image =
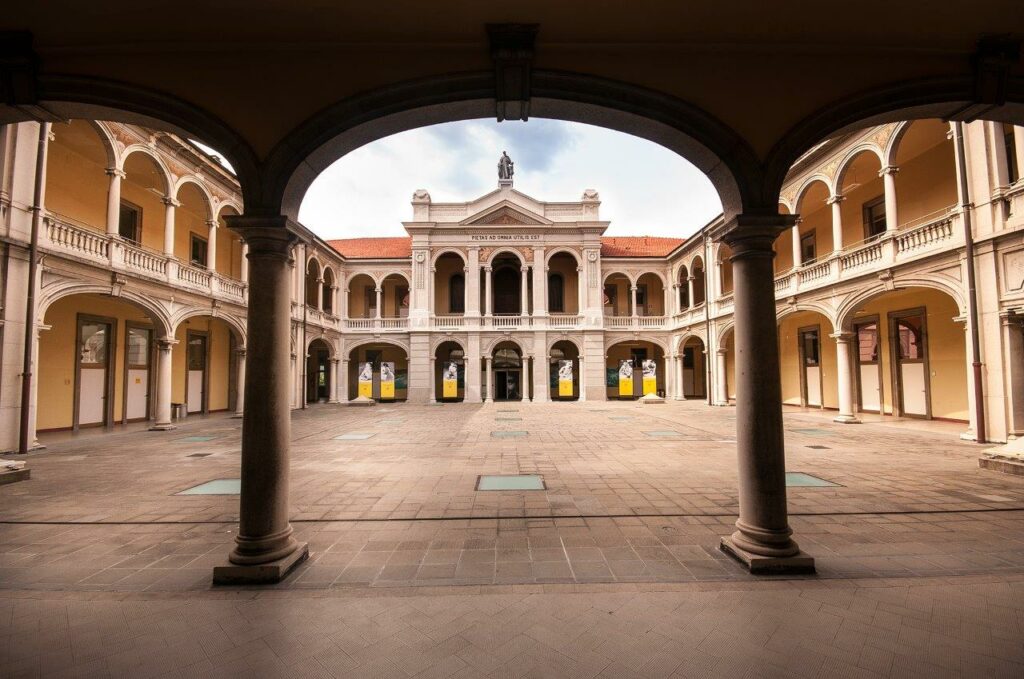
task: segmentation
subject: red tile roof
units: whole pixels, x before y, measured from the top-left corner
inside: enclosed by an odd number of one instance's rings
[[[327,243],[347,259],[400,259],[411,258],[411,237],[391,237],[389,238],[363,238],[331,240]],[[685,239],[660,237],[640,236],[638,237],[602,237],[601,256],[612,257],[665,257],[683,243]]]
[[[607,257],[662,257],[666,256],[683,243],[686,239],[660,237],[641,236],[637,237],[601,237],[602,244],[601,255]]]
[[[406,259],[411,258],[411,237],[391,237],[389,238],[362,238],[331,240],[326,242],[347,259]]]

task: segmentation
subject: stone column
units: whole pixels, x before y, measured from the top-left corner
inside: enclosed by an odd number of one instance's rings
[[[803,220],[798,218],[795,222],[791,230],[792,238],[792,250],[793,268],[799,268],[802,264],[802,251],[800,241],[801,236],[799,228]],[[734,274],[734,292],[736,287],[735,278],[735,271]]]
[[[172,421],[171,412],[172,390],[172,348],[178,341],[172,338],[161,338],[156,341],[156,372],[154,422],[149,430],[158,431],[171,430],[176,428]]]
[[[737,397],[736,426],[738,462],[739,510],[736,533],[722,539],[721,548],[742,562],[754,573],[813,572],[813,559],[800,551],[788,527],[780,366],[778,349],[773,266],[773,243],[779,232],[792,224],[792,217],[775,215],[739,215],[733,221],[723,239],[733,249]]]
[[[212,272],[216,272],[217,240],[217,221],[211,220],[206,222],[208,229],[207,264],[207,269]]]
[[[521,268],[521,316],[525,317],[529,315],[528,284],[528,280],[529,268],[524,264]]]
[[[481,381],[481,365],[479,356],[473,355],[467,353],[465,357],[465,370],[464,401],[468,403],[480,403],[482,400],[480,379]]]
[[[688,298],[687,299],[687,309],[693,308],[694,304],[694,284],[695,278],[691,273],[687,279]]]
[[[288,492],[290,437],[290,381],[289,377],[290,329],[289,259],[297,237],[288,230],[284,216],[231,215],[225,219],[249,244],[251,276],[247,322],[248,351],[252,360],[247,362],[245,409],[242,428],[240,518],[236,544],[229,557],[232,565],[214,567],[214,583],[252,583],[279,582],[296,564],[308,557],[308,545],[296,542],[289,520]]]
[[[727,371],[727,351],[724,349],[717,349],[716,354],[715,389],[717,396],[717,404],[721,406],[727,406],[729,401],[728,396]]]
[[[316,290],[317,288],[315,303],[317,309],[322,310],[323,308],[323,286],[324,280],[322,274],[316,278]],[[378,299],[378,308],[379,306],[379,297]]]
[[[248,275],[248,244],[243,241],[241,247],[241,254],[240,277],[242,283],[248,283],[249,276]]]
[[[244,400],[246,357],[246,350],[243,346],[236,350],[236,406],[233,418],[242,418],[244,413]]]
[[[119,234],[120,203],[121,199],[121,181],[127,175],[123,170],[116,168],[107,168],[105,173],[109,176],[107,209],[106,222],[106,231],[107,235],[115,236]]]
[[[492,367],[493,356],[485,356],[485,376],[486,384],[483,390],[483,398],[484,402],[490,401],[494,402],[494,383]]]
[[[170,257],[174,255],[175,231],[175,208],[181,204],[170,196],[162,198],[165,205],[164,235],[163,246],[163,254]]]
[[[843,250],[843,229],[841,203],[845,198],[844,196],[837,194],[830,197],[827,201],[831,206],[833,249],[834,253]]]
[[[837,381],[839,408],[839,413],[833,420],[838,423],[858,423],[861,421],[855,417],[853,408],[854,400],[854,389],[852,352],[853,342],[856,336],[851,332],[840,332],[829,335],[836,341],[837,357]]]
[[[631,302],[631,316],[632,316],[634,325],[637,323],[638,313],[637,299],[638,287],[639,286],[633,285],[630,286]]]
[[[676,382],[677,388],[675,400],[685,400],[686,396],[685,391],[685,386],[683,374],[683,361],[682,356],[678,355],[676,357]]]
[[[350,290],[345,286],[342,291],[342,297],[340,301],[341,309],[341,319],[349,319],[349,302]]]
[[[577,315],[584,316],[586,312],[587,286],[587,282],[585,278],[585,270],[583,266],[577,266],[577,290],[578,304]]]
[[[485,315],[488,320],[492,315],[492,299],[493,295],[492,286],[492,267],[487,266],[484,267],[485,275]]]
[[[579,401],[586,401],[586,391],[584,357],[581,352],[578,358],[578,366],[579,370],[578,381],[578,387]]]
[[[429,360],[430,364],[430,375],[429,402],[431,404],[437,403],[437,361],[436,356],[431,356]]]
[[[349,358],[342,358],[337,366],[336,382],[338,386],[338,403],[348,403],[348,392]]]
[[[898,167],[889,165],[881,169],[879,173],[883,178],[884,190],[884,199],[886,214],[886,231],[891,233],[898,229],[897,197],[896,191],[895,176],[899,171]]]
[[[671,286],[663,286],[663,295],[664,299],[663,304],[663,310],[662,315],[668,317],[672,316],[671,307],[671,303],[673,292]]]
[[[338,396],[339,386],[337,378],[338,370],[338,365],[340,361],[338,358],[331,358],[330,361],[331,366],[329,392],[329,399],[328,403],[338,403]]]
[[[382,317],[382,287],[376,287],[375,290],[376,300],[375,319],[379,321]]]
[[[523,357],[524,364],[522,374],[521,397],[521,401],[533,401],[536,385],[534,380],[533,389],[531,389],[531,381],[530,377],[533,373],[534,367],[534,358],[531,354]]]

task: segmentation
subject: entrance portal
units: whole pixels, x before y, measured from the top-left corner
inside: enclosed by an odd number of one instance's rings
[[[504,344],[495,349],[493,357],[494,400],[514,401],[523,400],[522,360],[519,350],[512,345]]]

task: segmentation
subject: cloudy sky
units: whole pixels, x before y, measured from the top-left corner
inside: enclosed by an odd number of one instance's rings
[[[300,209],[300,221],[323,238],[406,235],[400,221],[411,219],[410,200],[415,189],[425,188],[435,202],[461,202],[481,196],[497,187],[497,160],[506,149],[515,163],[515,188],[542,201],[578,201],[586,188],[594,188],[601,194],[601,218],[612,222],[607,235],[687,236],[721,212],[720,200],[708,179],[685,160],[662,147],[639,138],[593,126],[535,118],[527,123],[478,120],[436,125],[394,135],[357,149],[330,166],[312,185]]]

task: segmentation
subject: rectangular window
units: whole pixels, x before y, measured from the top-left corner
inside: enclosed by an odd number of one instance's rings
[[[800,333],[800,340],[802,344],[802,349],[804,365],[808,367],[817,367],[820,363],[820,359],[819,348],[820,350],[818,330],[802,330]]]
[[[647,289],[647,284],[642,284],[637,286],[636,299],[637,311],[637,315],[642,316],[647,316],[647,304],[648,300]]]
[[[400,318],[404,318],[408,317],[409,309],[409,288],[406,286],[398,286],[395,288],[396,310],[396,316]]]
[[[617,289],[617,285],[612,284],[604,286],[603,301],[604,311],[605,315],[613,316],[616,315]]]
[[[143,328],[128,326],[127,346],[127,361],[129,368],[138,369],[148,369],[150,357],[150,330]]]
[[[802,235],[800,239],[801,258],[802,264],[810,264],[816,261],[816,242],[815,231],[810,232]]]
[[[120,205],[119,220],[119,235],[124,239],[136,243],[141,242],[141,233],[142,215],[141,208],[123,200]]]
[[[872,364],[878,361],[878,325],[876,321],[856,325],[858,359],[861,364]]]
[[[376,316],[377,298],[375,289],[370,287],[364,288],[365,298],[365,307],[366,311],[364,315],[365,318],[372,318]]]
[[[1017,163],[1014,130],[1013,125],[1003,124],[1005,151],[1007,161],[1008,179],[1008,184],[1013,184],[1019,179],[1021,168],[1017,167]]]
[[[865,240],[870,240],[879,236],[886,231],[886,217],[884,196],[880,196],[863,204],[862,209]]]
[[[190,236],[190,261],[192,265],[207,268],[207,252],[208,244],[206,239],[192,233]]]

